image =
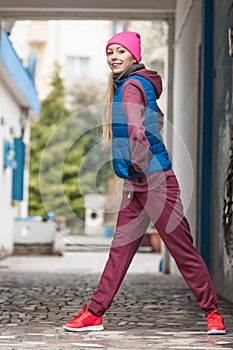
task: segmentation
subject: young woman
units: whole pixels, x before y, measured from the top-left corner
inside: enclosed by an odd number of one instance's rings
[[[112,140],[114,170],[118,176],[124,179],[123,195],[109,257],[97,288],[91,298],[90,306],[83,304],[84,308],[71,321],[64,324],[64,329],[70,331],[103,330],[102,316],[110,306],[117,291],[139,246],[150,221],[153,222],[164,243],[174,259],[180,271],[196,298],[198,304],[205,313],[208,325],[207,330],[208,334],[225,334],[224,320],[217,310],[217,297],[205,264],[203,260],[194,246],[188,222],[184,216],[180,195],[179,186],[160,133],[163,123],[163,116],[156,102],[162,91],[162,84],[160,76],[155,72],[146,69],[144,65],[139,63],[141,61],[140,34],[133,32],[123,32],[115,35],[108,41],[106,46],[107,62],[112,72],[107,94],[107,103],[103,131],[104,141]]]

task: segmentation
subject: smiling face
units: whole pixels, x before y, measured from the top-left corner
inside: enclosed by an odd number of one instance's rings
[[[128,67],[137,62],[136,61],[136,60],[128,50],[118,44],[113,44],[108,47],[107,52],[107,62],[109,66],[113,73],[117,74],[121,73]]]

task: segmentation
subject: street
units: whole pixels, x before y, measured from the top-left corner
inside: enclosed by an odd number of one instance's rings
[[[206,321],[203,313],[196,304],[193,296],[180,276],[170,275],[163,275],[159,270],[159,264],[161,257],[159,253],[138,252],[118,293],[111,307],[103,317],[105,330],[100,332],[91,332],[77,333],[64,331],[61,324],[70,319],[82,308],[82,301],[88,301],[96,286],[108,254],[107,249],[100,251],[66,251],[63,257],[55,256],[26,257],[20,256],[13,256],[0,261],[0,350],[47,349],[59,350],[78,349],[181,349],[206,349],[211,350],[218,349],[233,350],[233,305],[225,300],[220,299],[219,309],[225,318],[227,335],[210,336],[206,335]]]

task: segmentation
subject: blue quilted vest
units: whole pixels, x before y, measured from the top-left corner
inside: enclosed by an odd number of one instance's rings
[[[162,137],[160,133],[158,107],[156,101],[156,94],[153,85],[146,78],[136,75],[131,75],[131,76],[121,80],[116,80],[116,89],[113,101],[112,114],[112,126],[113,138],[112,143],[113,165],[116,175],[122,178],[131,179],[151,173],[171,169],[171,163],[169,159],[168,154],[164,145]],[[133,168],[130,157],[130,141],[128,135],[128,120],[124,112],[122,105],[122,92],[124,83],[131,78],[138,80],[142,85],[146,95],[147,100],[144,125],[147,139],[148,139],[150,146],[150,151],[153,155],[149,163],[147,170],[143,173],[139,173],[135,171],[131,172]]]

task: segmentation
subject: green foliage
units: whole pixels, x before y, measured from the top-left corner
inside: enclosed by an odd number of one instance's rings
[[[68,224],[72,230],[77,229],[77,217],[83,221],[85,212],[83,196],[87,193],[92,193],[96,190],[96,186],[104,192],[105,186],[106,181],[113,173],[111,165],[107,164],[108,153],[92,152],[96,145],[101,144],[101,128],[95,127],[88,128],[88,121],[92,121],[91,125],[98,125],[99,114],[95,109],[91,110],[85,109],[79,114],[77,118],[72,118],[73,111],[69,110],[65,104],[65,91],[62,79],[60,77],[60,68],[56,64],[51,83],[52,89],[50,93],[41,104],[41,114],[39,120],[31,125],[30,162],[29,205],[29,215],[37,215],[46,216],[46,211],[51,211],[58,215],[65,215]],[[82,103],[82,107],[85,107],[85,94],[83,89],[80,98],[77,97],[79,107],[81,98]],[[96,173],[100,160],[106,164]],[[86,92],[87,96],[86,103],[90,103],[90,97],[87,88]],[[84,163],[87,158],[88,160],[87,164]],[[107,157],[105,161],[103,157]]]
[[[29,194],[29,215],[41,215],[45,218],[46,212],[41,199],[39,184],[39,172],[42,153],[53,131],[54,126],[69,116],[71,112],[65,107],[64,98],[64,87],[59,75],[60,68],[56,64],[52,79],[51,85],[53,89],[47,97],[41,104],[41,113],[39,121],[32,123],[31,128],[30,157],[30,171]]]

